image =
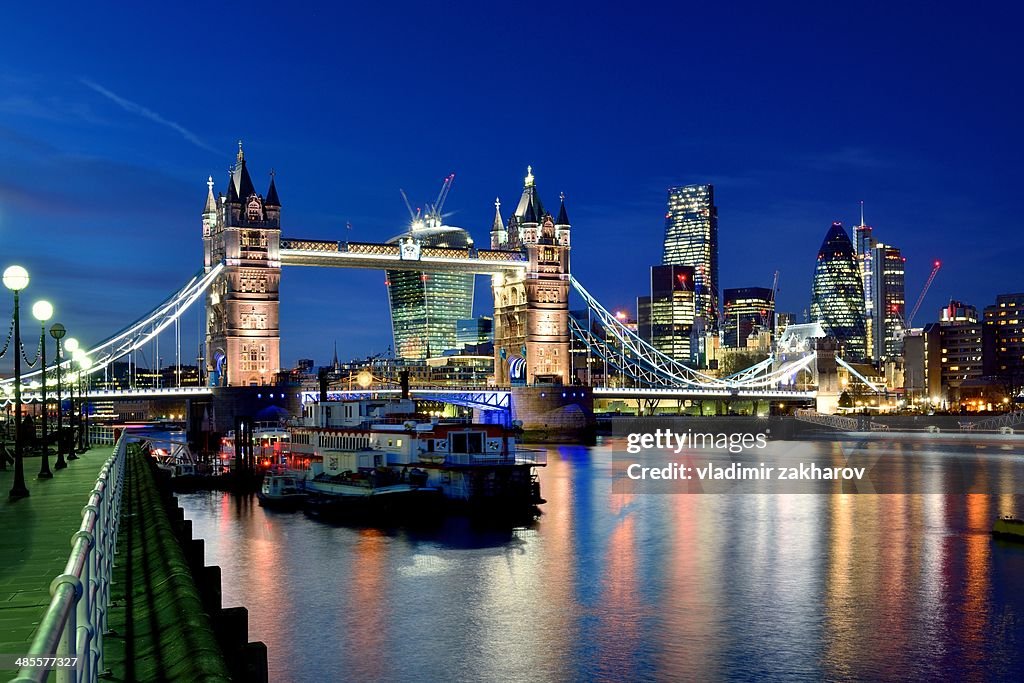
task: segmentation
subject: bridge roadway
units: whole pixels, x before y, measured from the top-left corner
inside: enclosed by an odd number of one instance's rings
[[[816,392],[808,390],[770,389],[712,389],[663,387],[659,388],[595,387],[591,390],[595,399],[684,399],[729,399],[752,400],[807,401],[816,399]],[[411,388],[410,393],[415,398],[445,402],[488,410],[509,410],[511,391],[507,389],[471,387],[460,388]],[[108,390],[90,390],[87,398],[94,401],[101,400],[192,397],[212,395],[214,390],[209,387],[166,387]],[[334,400],[364,398],[382,396],[393,397],[399,395],[400,389],[376,389],[336,390],[328,392],[329,398]],[[301,391],[300,396],[303,403],[315,402],[319,396],[318,391]],[[35,394],[26,392],[24,399],[30,401],[39,399]],[[276,393],[277,387],[266,387],[271,394]],[[556,391],[561,388],[552,387]]]
[[[643,388],[619,387],[596,387],[592,390],[595,399],[723,399],[796,401],[805,400],[816,400],[817,391],[780,389],[757,389],[725,388],[717,389],[662,387]]]
[[[352,268],[383,270],[409,270],[431,273],[435,272],[489,275],[502,274],[512,271],[525,271],[528,265],[520,252],[455,248],[423,247],[416,245],[409,250],[397,244],[355,243],[292,239],[284,238],[280,244],[281,266],[306,266]]]

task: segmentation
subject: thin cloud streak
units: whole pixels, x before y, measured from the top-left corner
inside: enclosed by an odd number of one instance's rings
[[[88,87],[111,100],[128,112],[141,116],[161,125],[168,127],[182,135],[186,140],[203,149],[215,153],[219,152],[204,142],[193,133],[179,124],[163,117],[157,113],[143,106],[123,98],[102,86],[86,78],[81,78],[80,82]]]

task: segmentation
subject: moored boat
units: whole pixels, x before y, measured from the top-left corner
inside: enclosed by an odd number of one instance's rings
[[[308,497],[308,493],[301,487],[298,479],[293,473],[281,474],[274,474],[268,473],[264,477],[261,487],[257,493],[257,497],[260,505],[269,509],[292,510],[300,508]]]
[[[1024,542],[1024,520],[1012,516],[1006,515],[996,519],[992,532],[993,536],[1006,540],[1011,540]]]
[[[543,503],[535,468],[546,465],[545,453],[519,448],[516,443],[514,431],[498,424],[471,424],[464,421],[444,421],[415,414],[413,402],[406,399],[365,399],[356,401],[328,401],[307,405],[304,412],[304,424],[290,428],[291,462],[310,462],[306,486],[310,491],[328,484],[329,476],[342,478],[333,482],[333,486],[348,485],[372,476],[376,484],[406,485],[413,489],[436,489],[447,504],[464,509],[517,514]]]

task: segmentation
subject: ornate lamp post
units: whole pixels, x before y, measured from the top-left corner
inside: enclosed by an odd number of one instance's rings
[[[15,464],[14,481],[9,494],[10,499],[19,499],[30,495],[25,483],[24,477],[22,419],[21,384],[21,348],[20,325],[19,294],[29,283],[30,279],[28,273],[23,267],[15,265],[7,268],[4,272],[2,278],[4,286],[13,291],[14,295],[14,366],[15,414]]]
[[[51,337],[56,341],[56,362],[57,388],[57,459],[54,466],[57,470],[68,467],[64,457],[63,442],[62,395],[61,341],[60,340],[66,335],[66,331],[63,325],[59,323],[55,323],[51,327],[49,332]]]
[[[87,419],[88,407],[85,399],[88,388],[88,379],[86,371],[92,366],[92,361],[80,347],[73,354],[73,358],[79,365],[79,401],[81,412],[78,452],[81,453],[87,450],[87,433],[88,423]]]
[[[69,417],[72,436],[74,428],[76,413],[74,394],[74,384],[76,380],[73,376],[69,382],[69,400],[70,404]],[[79,351],[79,343],[76,338],[69,337],[64,343],[64,350],[73,357],[76,351]],[[69,461],[78,459],[75,449],[73,438],[68,440],[67,457]]]
[[[80,395],[84,400],[82,401],[83,413],[82,446],[82,451],[88,450],[91,446],[91,439],[89,433],[89,410],[88,397],[90,386],[90,378],[87,372],[93,365],[92,359],[85,355],[80,361],[80,366],[83,372],[79,374],[83,379],[84,393]]]
[[[42,300],[33,304],[32,311],[34,317],[41,323],[40,342],[40,358],[42,371],[41,397],[42,401],[42,444],[41,467],[37,478],[48,479],[53,477],[49,464],[49,441],[47,391],[46,384],[46,357],[45,350],[46,322],[53,316],[53,307],[48,301]]]

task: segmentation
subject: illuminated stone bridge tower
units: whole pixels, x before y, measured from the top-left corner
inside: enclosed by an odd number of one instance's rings
[[[525,273],[494,276],[492,283],[494,302],[495,378],[498,386],[542,383],[571,384],[569,337],[569,272],[570,228],[563,197],[557,220],[546,213],[536,190],[532,169],[528,168],[521,200],[505,225],[500,214],[500,203],[496,201],[496,213],[491,233],[492,249],[522,249],[527,255],[528,267]]]
[[[208,182],[208,194],[203,216],[203,234],[205,267],[207,272],[223,260],[226,268],[208,290],[206,310],[206,362],[211,386],[246,386],[272,383],[280,367],[279,297],[281,263],[279,250],[280,234],[280,205],[272,171],[266,197],[257,193],[249,174],[240,140],[236,163],[230,171],[226,195],[214,196],[212,176]]]

